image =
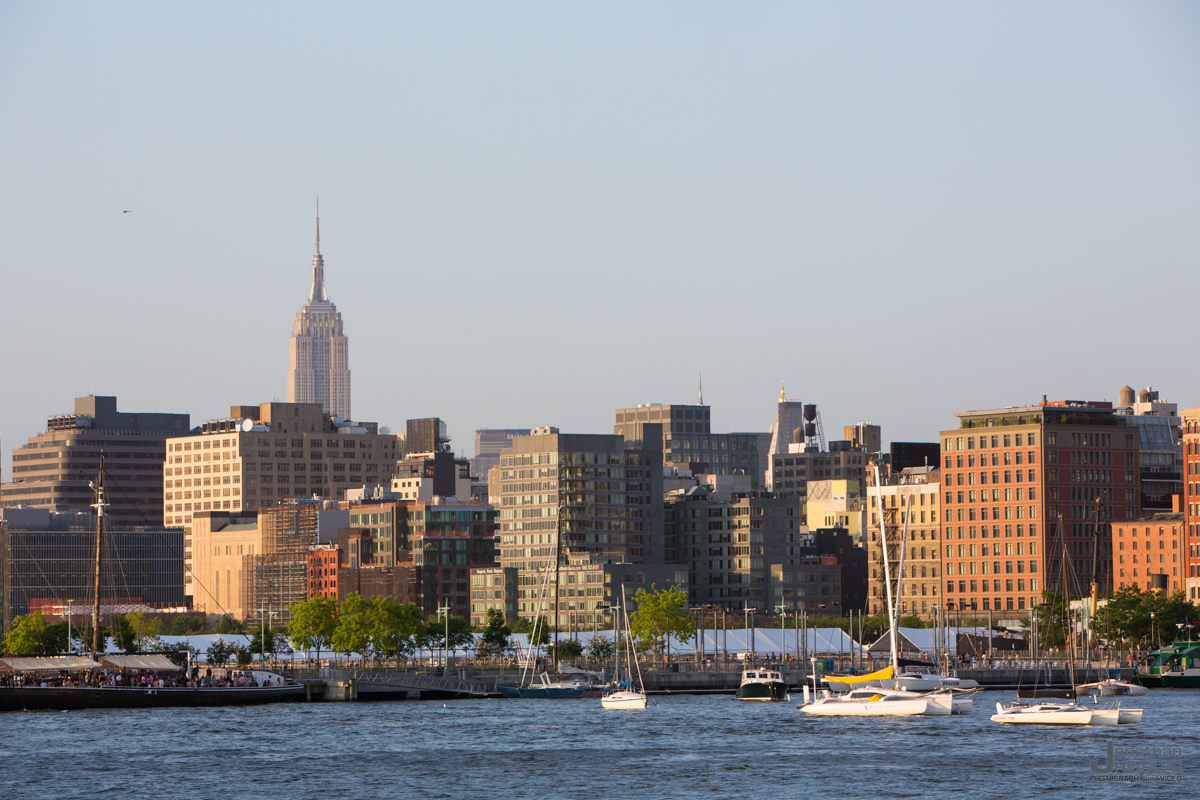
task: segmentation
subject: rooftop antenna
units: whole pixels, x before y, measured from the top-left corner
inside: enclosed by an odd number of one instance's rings
[[[704,406],[703,398],[702,379],[702,369],[699,374],[699,390],[698,405]]]
[[[315,247],[316,253],[320,255],[319,228],[319,195],[316,202],[316,224]]]

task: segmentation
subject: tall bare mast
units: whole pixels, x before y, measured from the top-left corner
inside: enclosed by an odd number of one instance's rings
[[[100,610],[101,560],[105,511],[108,505],[105,495],[104,480],[104,456],[101,450],[100,459],[100,467],[97,482],[94,488],[95,492],[95,502],[91,505],[96,511],[96,548],[94,578],[93,632],[92,651],[94,659],[100,653],[100,630],[99,626]]]

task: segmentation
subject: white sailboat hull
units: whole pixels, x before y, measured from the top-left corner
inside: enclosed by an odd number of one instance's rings
[[[991,716],[991,721],[1006,724],[1078,725],[1092,725],[1093,710],[1071,705],[1041,704],[1030,706],[1013,706],[1005,707],[997,702],[997,713]]]
[[[602,707],[606,709],[627,710],[644,710],[647,706],[647,697],[644,693],[625,691],[621,691],[606,695],[601,699]]]
[[[1119,708],[1118,724],[1138,724],[1142,722],[1143,709],[1131,709]]]
[[[826,701],[819,701],[801,708],[802,713],[819,716],[916,716],[927,715],[930,704],[926,699],[916,699],[912,700],[901,700],[869,702],[843,701],[836,700]]]

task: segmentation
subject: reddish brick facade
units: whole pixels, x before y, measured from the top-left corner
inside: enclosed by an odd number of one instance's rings
[[[1041,592],[1048,589],[1078,597],[1090,591],[1094,563],[1101,593],[1110,591],[1113,584],[1112,522],[1138,519],[1138,434],[1111,414],[1111,404],[1068,401],[958,414],[961,427],[941,432],[943,536],[943,566],[947,609],[1022,613],[1041,602]]]

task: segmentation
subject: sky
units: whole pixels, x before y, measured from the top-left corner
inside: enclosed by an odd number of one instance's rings
[[[354,417],[403,431],[406,418],[441,416],[458,452],[472,452],[475,428],[553,425],[570,432],[611,432],[614,409],[643,403],[694,403],[701,373],[715,431],[768,429],[782,382],[791,398],[819,404],[828,439],[861,419],[882,425],[884,441],[933,441],[960,411],[1065,399],[1115,399],[1120,386],[1153,386],[1182,408],[1200,405],[1200,374],[1193,368],[1200,233],[1200,5],[1185,2],[825,3],[2,3],[0,10],[0,325],[3,342],[0,461],[8,478],[11,452],[86,393],[117,395],[120,411],[191,413],[193,424],[227,416],[230,405],[285,400],[290,328],[309,291],[315,200],[320,197],[327,284],[350,340]]]

